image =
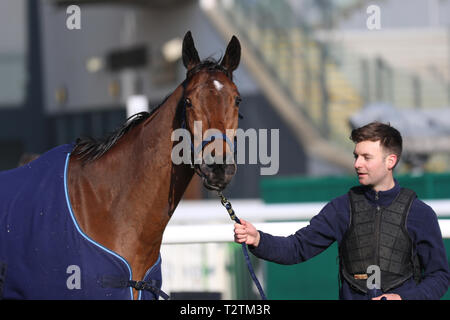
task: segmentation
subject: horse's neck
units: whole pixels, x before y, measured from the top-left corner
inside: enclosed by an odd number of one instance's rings
[[[154,204],[157,203],[165,205],[159,211],[164,213],[162,219],[168,221],[176,206],[180,200],[193,174],[193,170],[187,165],[174,165],[171,158],[172,152],[172,148],[174,143],[171,138],[173,130],[180,128],[181,120],[177,111],[177,105],[183,94],[183,89],[180,85],[160,108],[155,117],[144,124],[142,134],[143,151],[141,163],[141,172],[146,178],[141,180],[142,185],[140,189],[142,193],[146,195],[148,204],[153,216]]]
[[[173,142],[171,138],[172,132],[179,127],[181,122],[177,113],[177,107],[183,93],[183,87],[179,86],[160,108],[154,116],[143,124],[139,137],[140,145],[137,149],[141,150],[140,158],[135,158],[136,169],[135,174],[141,177],[134,180],[127,202],[131,198],[135,199],[134,205],[129,205],[138,211],[136,218],[142,221],[143,230],[140,239],[146,246],[158,242],[158,250],[162,237],[163,231],[182,196],[193,174],[193,170],[187,165],[174,166],[171,158]]]
[[[88,235],[126,258],[130,263],[136,276],[144,276],[147,266],[157,260],[164,230],[194,173],[187,165],[175,166],[171,160],[172,145],[171,134],[181,122],[177,118],[177,105],[183,94],[181,85],[150,118],[123,137],[113,149],[102,158],[85,167],[78,165],[79,179],[73,174],[71,199],[74,206],[74,210],[82,228]],[[78,167],[76,161],[73,167]]]

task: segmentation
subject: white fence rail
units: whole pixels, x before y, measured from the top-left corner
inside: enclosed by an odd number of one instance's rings
[[[219,200],[207,200],[203,201],[182,201],[176,210],[169,224],[164,233],[163,244],[199,243],[216,242],[233,242],[233,223],[230,219],[227,212],[221,205]],[[307,225],[309,220],[321,210],[325,203],[266,204],[260,200],[234,200],[230,199],[237,216],[253,223],[256,228],[275,235],[288,235]],[[425,202],[433,208],[438,216],[442,234],[444,238],[450,238],[450,220],[441,218],[450,217],[450,200],[430,200]],[[293,222],[278,222],[280,221],[293,220]]]

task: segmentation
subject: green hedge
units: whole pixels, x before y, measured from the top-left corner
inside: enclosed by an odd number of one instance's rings
[[[358,179],[354,176],[346,176],[338,177],[335,176],[331,177],[321,177],[317,178],[307,177],[274,177],[261,179],[261,197],[267,203],[317,202],[327,202],[336,197],[345,193],[353,186],[358,185]],[[442,174],[435,174],[430,173],[418,176],[407,175],[395,176],[401,186],[413,189],[421,199],[435,199],[450,198],[450,173]]]

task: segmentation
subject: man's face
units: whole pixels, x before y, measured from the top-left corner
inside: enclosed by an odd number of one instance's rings
[[[354,165],[360,184],[371,186],[377,191],[389,187],[393,180],[392,174],[392,170],[397,160],[397,156],[393,154],[388,154],[380,144],[380,141],[363,141],[355,144],[354,154],[355,160]]]

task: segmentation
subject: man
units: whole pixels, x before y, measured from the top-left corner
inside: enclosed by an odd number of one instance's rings
[[[390,125],[374,122],[352,131],[350,139],[355,143],[354,154],[355,159],[354,166],[360,185],[351,189],[348,193],[332,200],[311,220],[308,226],[287,237],[274,236],[257,230],[250,222],[241,219],[242,225],[235,224],[235,241],[239,243],[246,242],[253,254],[260,258],[282,264],[295,264],[308,260],[325,250],[336,240],[339,245],[340,275],[341,284],[339,292],[340,299],[386,299],[390,300],[411,299],[438,299],[446,293],[450,279],[449,268],[441,234],[436,215],[432,209],[417,198],[412,190],[401,188],[393,176],[393,170],[399,161],[402,150],[402,139],[400,133]],[[373,277],[374,271],[379,273],[379,282]]]

